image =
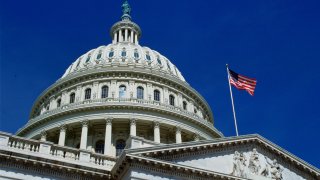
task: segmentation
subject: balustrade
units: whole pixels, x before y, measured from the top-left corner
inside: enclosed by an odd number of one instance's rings
[[[40,141],[35,141],[18,137],[12,136],[9,139],[8,143],[8,147],[10,148],[22,150],[27,151],[35,152],[39,152]]]
[[[67,109],[83,105],[93,104],[110,103],[118,103],[116,102],[123,103],[133,103],[148,105],[153,105],[173,111],[178,112],[197,120],[208,126],[212,126],[212,123],[211,123],[204,119],[200,117],[196,114],[185,110],[180,107],[172,106],[167,104],[161,103],[158,101],[140,99],[132,98],[106,98],[102,99],[99,99],[87,100],[75,103],[70,104],[66,104],[58,108],[44,112],[44,113],[30,120],[31,122],[35,122],[41,119],[64,110]]]

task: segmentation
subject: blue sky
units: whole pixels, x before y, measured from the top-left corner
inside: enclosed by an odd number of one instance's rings
[[[235,107],[237,112],[239,133],[243,135],[257,133],[265,137],[313,165],[320,168],[319,143],[320,135],[319,84],[320,46],[320,1],[286,0],[241,0],[174,1],[170,0],[155,1],[145,0],[131,1],[133,19],[142,29],[141,45],[157,50],[170,59],[181,71],[190,85],[204,96],[212,108],[215,119],[215,126],[227,136],[235,136],[225,63],[228,63],[232,69],[241,74],[257,78],[258,82],[254,98],[245,92],[234,89]],[[0,1],[0,43],[1,77],[0,92],[1,96],[0,107],[0,130],[14,133],[27,122],[29,112],[34,101],[40,93],[62,76],[67,67],[81,55],[93,48],[110,43],[109,29],[121,16],[121,0],[70,1],[54,0],[56,1],[32,0],[28,1]]]

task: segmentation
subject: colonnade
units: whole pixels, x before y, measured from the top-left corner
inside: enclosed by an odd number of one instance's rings
[[[105,118],[105,124],[104,155],[114,156],[112,154],[112,126],[113,118],[111,117],[107,117],[109,118]],[[81,131],[80,145],[80,149],[87,149],[88,131],[89,120],[84,120],[80,122],[82,126]],[[67,127],[64,123],[63,125],[59,126],[60,130],[59,136],[58,145],[63,146],[65,146],[66,138],[66,133]],[[154,123],[153,121],[154,138],[154,142],[158,143],[162,143],[160,141],[160,122],[156,121]],[[136,124],[137,120],[135,118],[131,118],[133,119],[130,119],[130,135],[132,136],[136,136],[137,134],[137,129]],[[182,143],[182,128],[178,126],[176,127],[175,128],[175,142],[178,143]],[[41,139],[42,141],[46,141],[47,132],[43,131],[40,133]],[[194,141],[199,141],[200,139],[199,135],[195,133],[194,137]]]
[[[113,42],[114,44],[118,42],[128,42],[132,43],[139,44],[138,39],[138,34],[131,29],[121,29],[115,32],[114,33]]]

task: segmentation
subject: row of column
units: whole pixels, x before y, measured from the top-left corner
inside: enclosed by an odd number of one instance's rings
[[[106,120],[105,135],[105,141],[104,154],[106,155],[110,155],[111,157],[112,139],[112,123],[113,117],[109,117],[104,120]],[[86,149],[87,147],[88,127],[89,121],[87,120],[83,120],[85,121],[81,121],[82,127],[80,145],[80,149]],[[66,134],[66,125],[61,125],[60,127],[60,131],[58,145],[63,146],[65,146]],[[154,122],[154,142],[160,143],[160,123],[158,122]],[[136,118],[135,120],[134,118],[130,120],[130,135],[132,136],[136,136]],[[176,127],[175,137],[176,141],[176,143],[182,143],[182,132],[181,134],[182,129],[180,127]],[[46,141],[46,137],[47,133],[43,130],[41,133],[41,139],[42,141]],[[196,134],[194,137],[194,141],[198,141],[200,140],[199,135]]]
[[[136,33],[132,30],[126,29],[124,31],[124,35],[123,33],[123,29],[121,29],[116,32],[114,32],[114,34],[113,43],[120,42],[129,42],[133,43],[138,44],[138,34]],[[129,35],[130,33],[130,37]]]

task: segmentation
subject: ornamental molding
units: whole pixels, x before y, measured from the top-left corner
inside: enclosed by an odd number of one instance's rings
[[[240,136],[238,137],[220,138],[213,140],[204,140],[195,142],[188,142],[181,144],[171,144],[163,146],[158,146],[146,148],[142,148],[138,150],[131,149],[126,152],[129,154],[148,157],[153,158],[157,158],[171,160],[181,157],[190,157],[201,154],[206,155],[215,152],[217,153],[222,152],[230,152],[230,154],[237,152],[243,152],[239,150],[251,150],[253,157],[251,164],[254,164],[254,158],[256,150],[262,151],[267,154],[269,158],[273,159],[277,159],[277,163],[286,164],[292,169],[298,169],[302,170],[311,175],[320,178],[320,170],[297,157],[259,135],[255,134],[253,135]],[[268,163],[269,171],[268,177],[272,176],[271,170],[272,166],[276,166],[275,161],[269,161]],[[250,166],[253,170],[252,171],[256,172],[257,170],[253,168],[258,164]],[[259,173],[264,173],[263,169],[259,169]],[[245,166],[249,168],[248,164]],[[230,169],[230,174],[232,171]]]
[[[37,107],[43,102],[43,98],[45,98],[52,93],[55,93],[61,91],[61,89],[65,87],[65,83],[68,83],[68,86],[82,82],[88,80],[92,80],[92,78],[97,78],[101,79],[103,77],[113,77],[109,75],[106,74],[111,73],[121,73],[122,69],[117,69],[117,71],[112,70],[108,70],[94,69],[92,71],[90,70],[86,71],[84,74],[80,73],[73,76],[71,75],[62,79],[59,80],[44,91],[37,99],[34,104],[30,118],[32,118],[33,114],[34,114]],[[165,82],[171,82],[170,84],[175,88],[180,91],[185,90],[184,95],[192,99],[196,98],[198,102],[202,102],[198,105],[205,106],[207,110],[205,112],[210,114],[210,119],[213,119],[210,107],[202,96],[196,91],[186,83],[184,82],[174,80],[169,77],[163,77],[163,76],[153,72],[150,73],[143,70],[138,71],[134,69],[130,68],[126,71],[131,75],[128,77],[133,77],[133,75],[136,75],[140,73],[146,73],[151,78],[147,78],[153,80],[156,85],[158,80],[159,85],[163,86],[163,87],[169,84]],[[160,80],[163,79],[164,81]]]
[[[113,117],[107,117],[105,118],[106,124],[107,125],[112,125]]]
[[[86,119],[81,121],[80,122],[83,128],[84,127],[88,127],[89,123],[89,121],[90,120]]]
[[[167,114],[171,116],[175,116],[184,120],[190,121],[198,125],[199,127],[204,128],[209,131],[212,135],[220,137],[223,136],[213,125],[213,124],[191,113],[184,114],[180,107],[175,107],[163,104],[162,106],[158,106],[161,104],[158,102],[154,102],[158,104],[156,105],[148,104],[150,101],[144,100],[139,100],[140,103],[135,104],[133,107],[131,101],[138,101],[135,99],[127,99],[128,101],[121,102],[117,99],[111,99],[108,98],[104,99],[88,100],[71,104],[63,105],[59,108],[55,109],[37,117],[37,118],[31,120],[22,128],[16,134],[22,135],[30,130],[45,122],[52,121],[57,118],[65,115],[70,114],[88,111],[106,109],[136,109],[149,111],[160,112],[164,114]],[[107,104],[101,103],[103,100]],[[142,104],[142,102],[146,102],[147,104]]]

